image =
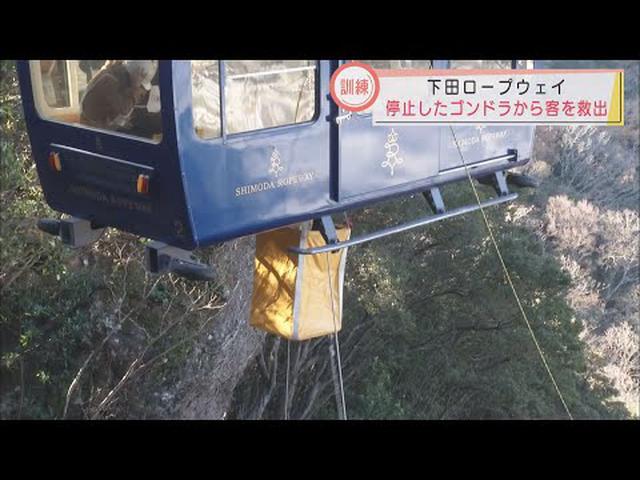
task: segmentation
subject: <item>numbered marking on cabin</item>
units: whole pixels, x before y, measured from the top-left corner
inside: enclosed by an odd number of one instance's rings
[[[389,172],[392,177],[395,171],[396,167],[404,162],[403,158],[399,156],[400,148],[398,141],[399,136],[397,132],[393,128],[387,137],[387,141],[384,146],[386,151],[385,155],[387,159],[380,164],[384,168],[389,168]]]

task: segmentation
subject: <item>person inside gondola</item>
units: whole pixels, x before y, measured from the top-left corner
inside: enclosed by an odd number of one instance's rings
[[[81,122],[87,125],[152,138],[161,133],[160,118],[159,90],[157,84],[157,78],[158,68],[157,61],[145,60],[135,60],[131,61],[108,61],[104,66],[89,83],[82,99]]]

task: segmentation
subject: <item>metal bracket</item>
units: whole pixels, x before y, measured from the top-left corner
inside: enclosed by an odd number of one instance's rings
[[[423,195],[427,201],[433,213],[440,214],[445,212],[446,210],[440,191],[438,187],[435,187],[427,191],[423,192]]]
[[[206,264],[199,262],[191,252],[156,241],[153,241],[145,246],[145,266],[148,271],[155,274],[173,273],[191,280],[204,281],[216,280],[216,276],[212,267]]]
[[[352,118],[352,112],[348,112],[348,113],[336,116],[335,119],[335,123],[339,125],[343,123],[343,122]]]
[[[458,208],[434,215],[423,217],[413,221],[383,229],[378,231],[352,238],[350,240],[333,243],[322,246],[309,248],[291,247],[288,249],[292,252],[304,255],[311,255],[328,252],[332,252],[349,247],[413,229],[422,226],[426,225],[488,207],[508,202],[514,200],[518,197],[518,193],[513,193],[487,200],[478,204],[473,204]]]
[[[325,215],[318,219],[314,219],[312,225],[312,230],[318,230],[327,244],[334,244],[338,242],[337,232],[333,221],[330,215]]]
[[[106,227],[97,226],[94,222],[74,217],[69,217],[58,220],[52,219],[40,219],[37,225],[40,230],[59,237],[63,243],[73,248],[80,248],[91,244],[97,241],[103,233]]]
[[[503,171],[498,171],[493,174],[492,185],[496,191],[497,194],[502,197],[508,195],[509,191],[508,186],[506,180],[506,173]]]

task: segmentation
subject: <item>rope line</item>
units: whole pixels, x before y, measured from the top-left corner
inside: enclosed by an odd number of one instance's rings
[[[341,406],[340,412],[341,420],[347,420],[347,414],[343,380],[342,371],[341,357],[339,345],[337,324],[334,303],[335,303],[334,299],[329,258],[329,252],[326,253],[327,269],[329,282],[331,302],[333,323],[334,327],[334,332],[333,336],[335,345],[339,383],[340,400]]]
[[[291,340],[287,339],[287,349],[286,364],[285,387],[284,411],[284,419],[287,420],[289,419],[289,384],[290,362],[290,341]]]
[[[570,420],[574,419],[564,398],[552,372],[548,364],[543,351],[532,328],[515,287],[512,281],[511,276],[505,263],[489,222],[483,207],[478,193],[460,147],[453,128],[451,125],[450,128],[451,132],[470,184],[477,202],[492,243],[494,247],[502,267],[503,271],[511,289],[534,344],[550,379]]]

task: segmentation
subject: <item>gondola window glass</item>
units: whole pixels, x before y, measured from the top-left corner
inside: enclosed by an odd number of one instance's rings
[[[38,60],[30,62],[31,77],[35,104],[40,116],[46,119],[81,126],[87,126],[151,139],[159,141],[162,134],[160,94],[158,78],[158,60]]]
[[[455,69],[461,69],[465,70],[476,69],[512,69],[512,60],[452,60],[450,63],[450,68]]]
[[[232,134],[306,122],[314,119],[316,108],[316,76],[317,62],[308,60],[242,60],[224,62],[225,74],[225,114],[224,121],[226,133]]]
[[[221,136],[220,105],[219,70],[219,62],[216,60],[191,60],[192,87],[192,111],[194,127],[198,136],[204,139],[211,139]]]
[[[375,69],[428,69],[432,68],[432,64],[431,60],[361,60],[361,62],[369,65]]]

